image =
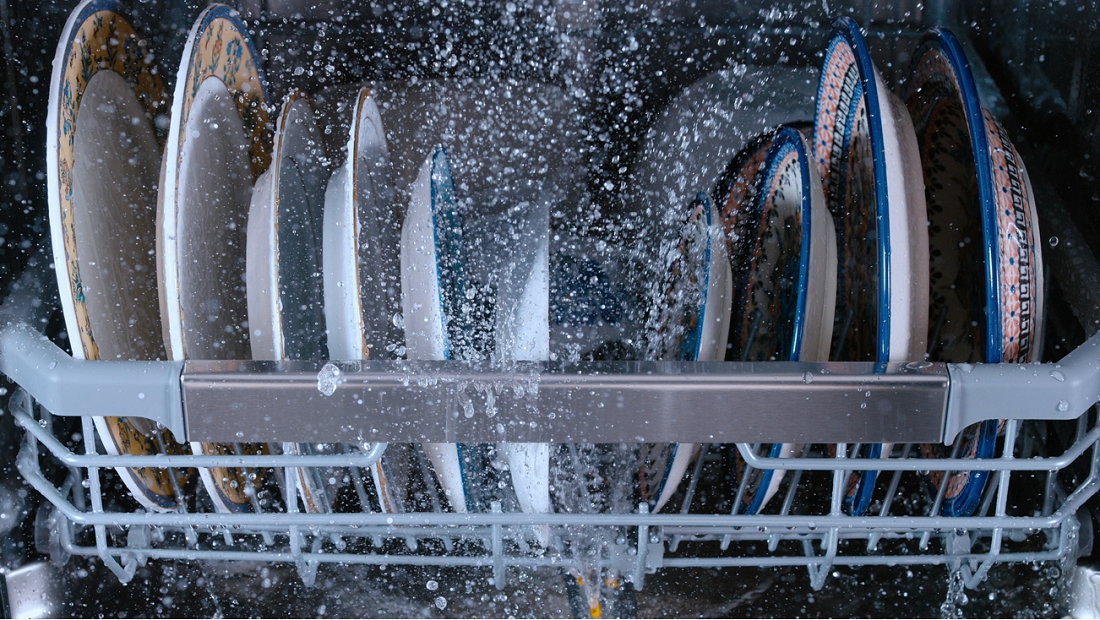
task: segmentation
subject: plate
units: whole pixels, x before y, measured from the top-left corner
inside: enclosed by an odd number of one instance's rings
[[[407,359],[414,360],[470,359],[472,355],[457,308],[465,297],[462,254],[462,221],[456,205],[449,161],[444,147],[436,147],[425,162],[410,189],[410,201],[401,233],[401,297],[404,321]],[[423,445],[452,509],[457,512],[467,512],[469,507],[464,475],[461,444],[429,443]]]
[[[258,179],[252,191],[246,238],[246,280],[249,339],[253,360],[320,360],[326,358],[324,311],[322,302],[321,227],[325,155],[312,104],[305,94],[295,90],[285,98],[273,139],[272,164]],[[297,489],[307,512],[320,513],[332,512],[336,489],[325,481],[334,477],[324,468],[294,468]],[[283,443],[283,452],[289,454],[312,454],[318,451],[315,444]]]
[[[203,11],[189,33],[176,81],[157,228],[159,289],[166,347],[170,359],[212,359],[235,360],[252,358],[249,337],[243,325],[247,320],[245,281],[245,233],[253,183],[270,163],[272,140],[259,57],[237,12],[224,5],[212,5]],[[204,485],[219,512],[248,512],[265,508],[271,500],[264,491],[268,470],[200,469]],[[235,454],[231,445],[191,443],[197,454]],[[267,451],[267,446],[244,446],[245,453]]]
[[[504,264],[496,293],[495,312],[495,358],[504,365],[519,361],[548,361],[550,357],[550,340],[549,205],[532,205],[525,209],[517,208],[508,214],[503,238],[510,239],[515,251]],[[500,443],[496,448],[504,455],[520,510],[530,513],[548,513],[551,509],[550,484],[550,443]],[[542,526],[535,529],[538,543],[545,548],[549,541],[549,526]]]
[[[387,141],[373,92],[366,87],[350,93],[343,93],[348,112],[347,119],[340,119],[337,135],[343,137],[337,160],[341,162],[332,175],[325,194],[323,225],[324,307],[330,358],[339,360],[393,359],[404,354],[399,287],[399,229],[392,223],[394,199]],[[390,443],[385,454],[370,467],[376,500],[382,512],[404,512],[405,472],[407,468],[405,447]]]
[[[911,120],[903,103],[889,91],[871,59],[869,49],[856,23],[848,17],[836,22],[825,54],[815,115],[814,154],[827,203],[835,218],[838,252],[837,297],[831,359],[839,361],[875,361],[882,362],[923,360],[928,320],[928,247],[927,218],[919,156]],[[852,474],[844,503],[847,513],[861,516],[870,505],[878,472],[870,471]],[[891,444],[863,445],[860,455],[875,458],[890,455]]]
[[[728,163],[756,137],[785,124],[812,118],[819,71],[815,68],[775,66],[738,65],[708,75],[675,96],[645,134],[636,163],[631,166],[628,184],[632,209],[642,213],[659,205],[666,209],[677,209],[693,200],[698,187],[710,190],[716,186]]]
[[[1034,198],[1025,166],[1001,124],[981,105],[973,75],[961,45],[949,30],[938,28],[924,35],[913,57],[907,102],[914,121],[929,199],[931,274],[929,356],[934,361],[955,362],[1026,363],[1039,361],[1044,289],[1039,230]],[[951,474],[941,511],[947,516],[970,516],[977,508],[989,477],[988,471],[965,471]],[[994,419],[966,429],[955,441],[962,458],[988,458],[994,455],[1000,423]],[[943,481],[943,472],[932,472],[925,477],[934,497]],[[931,457],[947,455],[947,447],[925,445],[921,453]]]
[[[663,273],[668,274],[651,305],[656,309],[645,326],[648,337],[646,358],[655,360],[714,361],[724,359],[729,332],[733,280],[726,242],[711,202],[705,193],[699,192],[683,215],[677,236],[662,247],[661,259],[667,268]],[[675,492],[696,452],[696,444],[656,443],[641,445],[639,478],[641,499],[648,504],[651,512],[659,512]]]
[[[737,172],[726,186],[722,223],[730,233],[730,255],[738,274],[726,359],[741,361],[828,361],[835,309],[837,256],[834,224],[826,207],[820,179],[812,161],[812,151],[804,133],[795,127],[785,127],[775,134],[764,136],[730,165]],[[746,514],[758,514],[777,491],[785,471],[755,470],[747,479],[739,503]],[[792,457],[802,450],[796,444],[772,444],[753,447],[763,456]],[[757,166],[761,151],[766,152],[762,166]],[[754,183],[755,189],[749,192],[746,183]]]
[[[164,359],[165,351],[160,337],[161,319],[156,300],[155,221],[158,180],[156,162],[160,160],[162,137],[156,124],[168,110],[168,94],[156,64],[144,62],[152,52],[131,25],[121,4],[110,0],[91,0],[81,3],[68,18],[54,58],[47,126],[48,197],[52,244],[62,308],[75,359]],[[93,421],[107,453],[115,455],[179,454],[184,449],[168,431],[140,418],[96,417]],[[154,511],[176,511],[183,505],[183,490],[194,471],[150,468],[116,468],[121,480],[140,505]]]

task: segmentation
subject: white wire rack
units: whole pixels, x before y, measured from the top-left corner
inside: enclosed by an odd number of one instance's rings
[[[283,511],[251,514],[220,514],[196,508],[180,513],[120,512],[112,506],[103,482],[104,468],[159,465],[288,467],[347,467],[353,478],[385,452],[384,443],[364,455],[209,457],[126,457],[97,454],[91,417],[82,417],[83,453],[73,453],[53,433],[54,417],[21,389],[14,394],[8,408],[26,434],[17,462],[19,471],[53,506],[47,528],[51,553],[61,561],[69,555],[97,556],[124,582],[149,559],[294,562],[304,581],[311,584],[321,563],[487,567],[497,587],[505,586],[508,567],[557,567],[579,571],[596,566],[619,573],[640,590],[647,574],[666,567],[806,566],[814,588],[821,588],[834,566],[941,564],[959,571],[968,587],[975,587],[995,563],[1072,559],[1079,546],[1077,511],[1100,485],[1100,432],[1091,413],[1079,418],[1068,450],[1057,456],[1042,456],[1042,426],[1008,420],[998,457],[991,459],[919,459],[912,443],[898,446],[892,459],[870,461],[843,457],[858,451],[859,445],[839,444],[835,458],[816,448],[804,457],[775,459],[758,457],[750,444],[735,444],[748,468],[786,469],[790,483],[772,502],[772,514],[708,514],[690,511],[706,458],[700,458],[678,507],[650,515],[643,503],[634,514],[530,514],[501,512],[499,504],[485,514],[459,514],[439,511],[398,514],[359,512],[312,514],[298,511],[297,502],[287,502]],[[945,485],[936,497],[915,492],[922,471],[980,470],[993,472],[978,512],[971,517],[939,517]],[[884,470],[875,512],[861,517],[846,516],[841,505],[849,473],[856,469]],[[598,543],[598,559],[572,557],[563,541],[579,529],[587,529]],[[547,549],[528,543],[532,526],[548,525],[555,536]],[[46,473],[51,464],[63,472],[59,486]],[[282,477],[291,488],[297,476]]]

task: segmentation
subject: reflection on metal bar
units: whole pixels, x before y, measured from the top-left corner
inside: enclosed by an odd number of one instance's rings
[[[458,362],[371,361],[339,363],[340,379],[330,396],[318,391],[319,364],[304,362],[139,362],[74,360],[27,325],[18,323],[0,329],[0,369],[56,415],[119,415],[150,418],[191,441],[228,442],[541,442],[836,443],[917,443],[951,441],[963,427],[988,419],[1076,419],[1100,398],[1100,333],[1056,364],[977,365],[760,362],[596,362],[573,365],[517,363],[507,368]]]
[[[339,364],[341,382],[328,397],[317,389],[320,365],[306,362],[187,362],[181,379],[188,440],[196,441],[314,441],[485,442],[598,443],[668,441],[699,443],[718,442],[834,442],[839,440],[939,442],[948,385],[946,366],[865,363],[599,362],[567,366],[521,362],[510,368],[452,362],[352,362]],[[804,423],[812,409],[815,425]]]

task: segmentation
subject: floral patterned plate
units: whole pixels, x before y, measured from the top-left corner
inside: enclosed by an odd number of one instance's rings
[[[814,156],[822,181],[825,198],[836,224],[838,255],[837,297],[831,359],[839,361],[908,361],[924,359],[928,317],[928,244],[927,219],[922,177],[916,173],[920,164],[913,127],[904,104],[890,92],[871,59],[870,52],[857,24],[849,18],[839,19],[828,44],[820,79],[814,131]],[[870,505],[877,477],[876,470],[852,474],[843,503],[848,514],[862,515]],[[859,455],[872,458],[889,456],[892,444],[863,445]]]
[[[730,233],[730,255],[738,273],[727,359],[746,361],[826,361],[829,355],[836,295],[836,242],[833,221],[826,207],[818,173],[812,162],[806,134],[795,127],[785,127],[775,134],[768,134],[732,166],[736,180],[727,185],[723,224]],[[777,491],[785,471],[753,470],[744,485],[739,504],[745,514],[758,514]],[[755,446],[763,456],[788,457],[796,455],[802,448],[794,443]],[[766,153],[762,165],[757,166],[760,151]],[[745,183],[753,183],[756,189],[748,192]]]
[[[1003,127],[981,105],[970,66],[958,41],[947,29],[937,28],[924,35],[913,57],[907,100],[916,130],[928,199],[931,275],[929,350],[930,359],[947,362],[1029,363],[1039,361],[1043,305],[1043,271],[1034,198],[1026,169]],[[977,509],[989,477],[989,471],[964,471],[951,474],[941,512],[947,516],[969,516]],[[1000,422],[992,420],[967,428],[956,440],[962,458],[988,458],[994,455]],[[932,472],[925,477],[934,496],[943,482],[943,472]],[[926,445],[921,447],[924,456],[942,456],[951,452],[947,447]]]
[[[48,200],[52,242],[62,308],[74,356],[79,359],[163,359],[166,355],[160,336],[161,318],[156,301],[156,269],[154,251],[157,169],[163,138],[160,124],[168,110],[168,98],[165,86],[143,38],[133,29],[121,4],[112,0],[89,0],[80,4],[68,18],[54,59],[47,127]],[[184,451],[169,432],[141,418],[97,417],[93,421],[108,454],[141,455]],[[117,469],[120,478],[136,500],[151,511],[175,511],[182,507],[185,487],[194,471],[148,468]]]
[[[267,101],[257,53],[240,18],[232,8],[214,4],[203,11],[190,32],[176,80],[173,109],[165,157],[157,235],[160,296],[167,352],[171,359],[250,359],[250,342],[243,325],[247,319],[245,283],[245,234],[253,184],[270,164],[272,142]],[[272,501],[264,489],[269,471],[217,468],[199,470],[204,484],[217,510],[229,512],[259,511]],[[269,450],[266,445],[234,446],[193,442],[192,451],[201,454],[253,453]]]
[[[655,310],[647,322],[648,345],[647,358],[659,360],[712,361],[724,359],[729,332],[733,279],[722,228],[705,193],[699,193],[684,214],[677,237],[662,247],[662,259],[667,276],[660,286],[652,303]],[[642,444],[639,450],[639,486],[642,500],[648,503],[651,512],[658,512],[674,494],[697,450],[695,444],[677,443]]]

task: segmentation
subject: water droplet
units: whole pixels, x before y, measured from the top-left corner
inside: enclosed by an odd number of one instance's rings
[[[1057,246],[1059,242],[1059,238],[1056,236],[1051,236],[1048,242],[1051,247],[1055,247]]]
[[[404,329],[405,325],[402,313],[395,313],[392,318],[393,325],[400,329]]]
[[[441,610],[445,609],[447,605],[447,601],[445,597],[439,596],[434,601],[437,608]]]
[[[808,384],[812,383],[813,379],[813,374],[810,372],[805,372],[802,377],[803,381],[804,384]]]
[[[318,390],[326,396],[331,396],[335,390],[341,373],[337,366],[329,362],[321,370],[317,376],[317,382]]]
[[[1067,412],[1069,409],[1069,403],[1064,400],[1060,400],[1057,405],[1057,410],[1060,412]]]
[[[427,589],[431,591],[436,591],[439,586],[438,582],[435,580],[429,580],[426,584]]]
[[[1065,382],[1065,378],[1064,374],[1057,370],[1053,370],[1050,374],[1052,378],[1059,382]]]

